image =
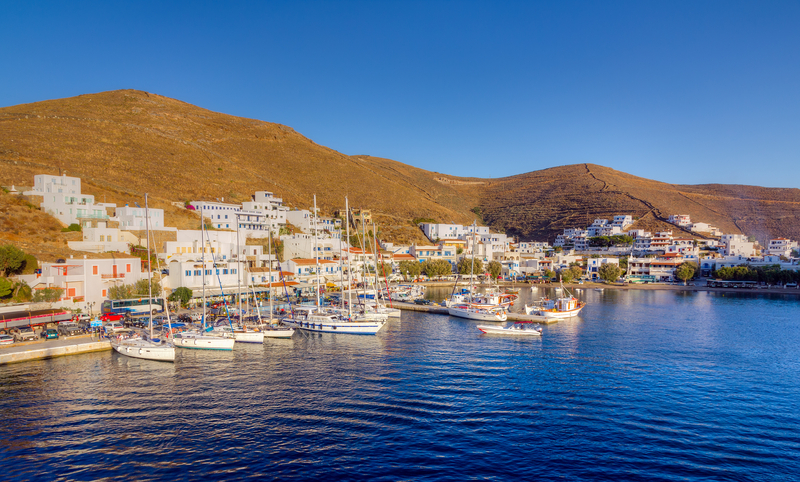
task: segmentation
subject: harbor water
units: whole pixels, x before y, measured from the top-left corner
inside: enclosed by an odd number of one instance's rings
[[[104,352],[0,367],[0,405],[3,479],[36,480],[470,480],[797,480],[800,467],[800,302],[797,297],[718,294],[700,292],[588,290],[577,295],[589,303],[579,318],[543,326],[543,337],[519,339],[478,334],[476,322],[427,313],[405,312],[376,336],[296,334],[291,340],[269,340],[262,345],[237,345],[233,352],[179,351],[174,364],[131,359]],[[515,310],[534,296],[526,288]],[[428,295],[440,299],[445,291]]]

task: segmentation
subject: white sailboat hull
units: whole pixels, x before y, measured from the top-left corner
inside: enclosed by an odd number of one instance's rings
[[[241,343],[263,343],[264,337],[263,332],[249,332],[251,331],[244,332],[234,331],[234,337],[236,342]]]
[[[448,313],[452,316],[473,320],[486,321],[502,322],[507,320],[507,314],[503,311],[490,311],[466,307],[456,306],[450,306],[448,309]]]
[[[477,325],[478,329],[485,334],[520,336],[542,336],[541,331],[534,329],[528,329],[517,327],[519,325],[512,325],[508,327],[503,327],[491,325]]]
[[[196,334],[190,334],[182,333],[174,337],[173,342],[176,347],[190,349],[218,350],[232,351],[235,341],[233,338],[228,338],[216,336],[211,336]]]
[[[279,328],[275,329],[266,329],[262,331],[264,339],[271,338],[291,338],[295,331],[293,328]]]
[[[387,323],[384,321],[336,321],[326,320],[317,322],[287,319],[283,319],[283,323],[290,327],[309,332],[332,333],[370,335],[376,334]]]
[[[145,340],[124,340],[117,343],[113,343],[112,346],[116,352],[127,357],[152,360],[157,361],[174,362],[175,356],[175,347],[171,345],[156,344]]]

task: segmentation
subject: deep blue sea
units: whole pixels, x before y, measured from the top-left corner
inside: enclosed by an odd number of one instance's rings
[[[0,367],[0,478],[4,480],[475,480],[733,480],[776,481],[800,479],[800,299],[788,296],[726,295],[698,292],[589,290],[577,294],[590,303],[579,318],[544,326],[542,339],[513,339],[479,334],[473,321],[407,311],[376,336],[296,335],[292,340],[274,340],[262,345],[238,346],[230,353],[179,350],[175,365],[136,360],[105,352]],[[442,298],[447,291],[427,295]]]

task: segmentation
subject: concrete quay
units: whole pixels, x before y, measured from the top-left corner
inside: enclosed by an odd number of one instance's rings
[[[404,302],[392,301],[391,306],[402,310],[433,313],[445,315],[449,315],[447,308],[435,304],[429,305],[418,305],[414,303],[408,303]],[[548,324],[557,322],[557,319],[548,319],[543,317],[521,313],[516,313],[508,312],[507,315],[508,321],[528,321],[543,324]]]
[[[101,340],[87,336],[72,337],[63,339],[17,344],[0,349],[0,365],[72,355],[101,351],[107,351],[112,349],[110,341],[106,340]]]

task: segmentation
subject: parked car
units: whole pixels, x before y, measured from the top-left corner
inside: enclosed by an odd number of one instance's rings
[[[92,317],[88,314],[82,313],[84,314],[77,314],[73,316],[73,321],[78,322],[78,323],[82,321],[89,321]]]
[[[71,322],[65,322],[63,323],[59,323],[57,330],[58,336],[75,336],[81,334],[81,329],[77,323]]]
[[[790,282],[785,284],[785,288],[796,288],[798,287],[798,283],[794,282]]]
[[[13,336],[15,341],[18,342],[34,340],[36,339],[36,334],[32,327],[26,326],[20,326],[22,327],[17,327],[12,330]]]
[[[58,331],[55,329],[46,329],[41,332],[40,337],[45,340],[50,339],[57,339],[59,338]]]
[[[427,299],[417,299],[413,301],[416,303],[414,304],[423,305],[431,305],[432,303],[432,301]]]
[[[107,314],[103,314],[100,318],[103,322],[115,322],[123,320],[126,316],[124,314],[112,313],[105,313]]]
[[[104,327],[106,333],[113,333],[120,332],[124,330],[126,330],[127,331],[124,326],[120,323],[116,321],[108,323]]]
[[[8,335],[0,335],[0,345],[10,345],[14,343],[14,339],[12,336]]]

